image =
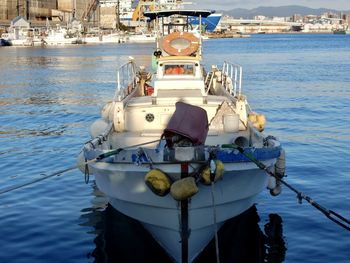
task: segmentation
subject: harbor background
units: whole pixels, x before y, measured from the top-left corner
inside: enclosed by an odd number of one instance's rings
[[[179,0],[161,0],[157,1],[149,0],[134,1],[130,0],[52,0],[5,0],[0,3],[0,45],[12,45],[21,46],[61,44],[68,39],[57,41],[57,33],[64,29],[64,38],[79,38],[78,42],[73,40],[69,43],[101,43],[103,37],[112,33],[120,35],[153,33],[154,22],[148,20],[143,14],[148,11],[190,8],[196,7],[196,0],[193,4]],[[237,8],[231,9],[225,7],[224,10],[216,9],[216,13],[211,15],[208,21],[202,20],[206,28],[207,36],[213,38],[228,38],[246,36],[250,34],[281,33],[301,32],[306,33],[327,33],[350,34],[350,10],[346,10],[344,5],[341,10],[329,8],[311,8],[304,6],[289,5],[276,7],[260,7],[252,9]],[[53,36],[56,41],[51,44]],[[115,43],[122,42],[119,38]]]
[[[326,207],[350,218],[350,197],[348,192],[350,179],[350,103],[350,39],[347,35],[313,34],[269,34],[237,39],[211,39],[204,42],[204,63],[220,63],[224,60],[243,65],[243,90],[254,110],[267,116],[267,126],[265,133],[274,135],[282,142],[287,154],[287,181]],[[31,47],[23,48],[5,47],[0,49],[0,183],[1,188],[24,182],[74,165],[83,143],[89,140],[88,127],[99,115],[99,111],[114,92],[117,66],[127,61],[130,55],[142,64],[149,65],[155,44],[112,44],[108,45],[86,45],[59,47]],[[2,195],[0,201],[0,262],[114,262],[133,262],[138,259],[148,263],[157,258],[166,263],[166,256],[136,223],[124,217],[108,206],[106,210],[107,199],[96,189],[92,175],[88,184],[84,184],[84,176],[78,170]],[[297,262],[310,263],[331,262],[344,263],[350,261],[350,245],[349,232],[334,224],[307,203],[298,204],[295,194],[285,188],[279,197],[271,197],[267,191],[261,193],[256,206],[260,222],[253,216],[249,219],[253,223],[239,233],[233,231],[231,236],[238,240],[245,238],[250,246],[240,247],[237,253],[248,254],[256,250],[255,244],[256,234],[246,235],[254,230],[263,232],[271,214],[277,214],[282,218],[283,236],[286,250],[276,251],[285,262]],[[234,249],[238,242],[229,242],[225,245]]]

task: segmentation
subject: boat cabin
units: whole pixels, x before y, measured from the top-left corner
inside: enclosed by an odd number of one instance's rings
[[[185,90],[191,90],[201,96],[205,96],[204,77],[198,58],[188,56],[180,57],[166,56],[168,57],[162,57],[158,59],[158,63],[157,72],[154,82],[154,91],[153,96],[167,95],[171,96],[170,92],[176,93],[176,91],[181,93]]]
[[[154,21],[158,30],[157,45],[154,54],[156,62],[156,73],[153,80],[154,91],[152,97],[178,97],[186,90],[187,95],[201,97],[206,96],[205,85],[204,80],[205,76],[200,63],[201,59],[201,51],[202,43],[201,32],[195,31],[191,32],[191,28],[189,24],[189,16],[207,17],[212,13],[208,11],[174,10],[168,10],[162,11],[146,12],[144,15],[152,21]]]

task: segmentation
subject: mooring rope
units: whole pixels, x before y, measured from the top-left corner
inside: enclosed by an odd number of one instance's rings
[[[249,153],[245,153],[243,148],[238,146],[234,144],[226,144],[221,146],[223,147],[221,148],[232,148],[236,149],[242,154],[271,176],[275,178],[283,184],[288,188],[297,194],[297,197],[299,201],[300,204],[303,199],[305,200],[314,207],[325,215],[329,219],[345,229],[349,231],[350,231],[350,220],[349,220],[337,213],[331,210],[326,208],[315,201],[311,198],[300,191],[299,191],[294,187],[267,169],[267,168],[263,163],[256,159],[253,155]]]
[[[215,179],[216,167],[215,163],[213,159],[211,159],[209,164],[210,166],[210,173],[211,189],[211,193],[213,209],[213,214],[215,241],[216,260],[216,263],[220,263],[220,259],[219,254],[220,256],[219,249],[218,232],[217,225],[216,210],[216,206],[214,192],[214,183]]]
[[[0,190],[0,195],[5,193],[13,191],[23,187],[28,186],[33,184],[44,180],[52,177],[61,175],[62,174],[73,170],[78,168],[77,165],[75,165],[59,171],[57,171],[51,174],[38,178],[32,180],[24,183],[11,186],[4,188]]]
[[[344,217],[338,213],[325,207],[321,205],[315,201],[310,197],[299,191],[294,187],[267,169],[267,167],[261,162],[255,158],[252,154],[244,152],[243,148],[234,144],[225,144],[220,147],[225,148],[231,148],[236,149],[242,154],[267,173],[275,178],[288,188],[297,194],[297,197],[300,204],[303,199],[305,200],[314,207],[321,212],[328,218],[335,223],[347,230],[350,231],[350,220]],[[76,169],[79,167],[76,165],[60,170],[48,175],[40,177],[24,183],[15,185],[0,189],[0,195],[22,188],[47,179]],[[90,163],[95,162],[110,156],[115,155],[126,149],[137,147],[161,141],[162,139],[152,141],[113,150],[99,155],[99,156],[91,160],[86,161],[85,164],[86,165]]]
[[[100,154],[99,156],[92,160],[96,160],[97,161],[111,156],[119,154],[121,151],[132,148],[139,147],[145,145],[162,141],[164,139],[159,139],[151,141],[142,143],[129,146],[112,150],[108,152]]]
[[[36,178],[30,181],[0,189],[0,195],[9,192],[28,186],[47,179],[52,177],[61,175],[62,174],[73,170],[78,168],[78,164],[73,166],[69,167],[55,172],[51,174],[43,176],[39,178]],[[141,146],[157,142],[159,142],[163,139],[157,139],[159,140],[155,140],[130,146],[122,148],[120,148],[101,154],[97,157],[93,159],[85,161],[84,163],[85,167],[86,168],[88,164],[98,161],[110,156],[115,155],[122,151],[123,150],[127,149]],[[85,181],[88,182],[89,173],[87,168],[85,175]]]

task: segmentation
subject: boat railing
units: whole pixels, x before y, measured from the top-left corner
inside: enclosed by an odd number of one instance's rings
[[[207,73],[205,78],[206,94],[208,94],[210,90],[210,89],[212,86],[214,81],[215,73],[212,71],[208,73],[208,75]]]
[[[242,68],[240,65],[227,62],[224,62],[222,70],[222,75],[221,84],[231,95],[235,96],[239,96],[241,95],[242,75]]]
[[[131,92],[135,90],[136,86],[136,64],[132,61],[134,60],[130,60],[130,61],[121,66],[117,69],[117,77],[116,90],[114,98],[114,101],[120,101],[127,97]]]

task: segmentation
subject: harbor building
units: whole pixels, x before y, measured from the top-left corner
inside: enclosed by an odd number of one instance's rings
[[[98,0],[27,0],[2,0],[0,3],[0,19],[3,23],[6,21],[10,21],[19,16],[23,17],[32,22],[43,21],[47,19],[59,22],[67,22],[73,19],[82,20],[97,20],[96,12],[98,15]]]
[[[64,24],[76,20],[81,21],[87,27],[99,27],[109,29],[119,28],[121,24],[130,28],[136,27],[141,23],[147,21],[142,14],[146,11],[150,11],[158,9],[167,9],[178,8],[183,4],[183,0],[161,0],[157,1],[151,0],[2,0],[0,3],[0,25],[9,25],[10,21],[20,16],[24,18],[32,23],[40,25],[40,21],[44,21],[49,20]]]
[[[39,0],[2,0],[0,3],[0,20],[11,20],[18,16],[25,17],[27,20],[32,19],[45,19],[52,16],[51,9],[57,9],[56,0],[45,0],[47,1]]]

